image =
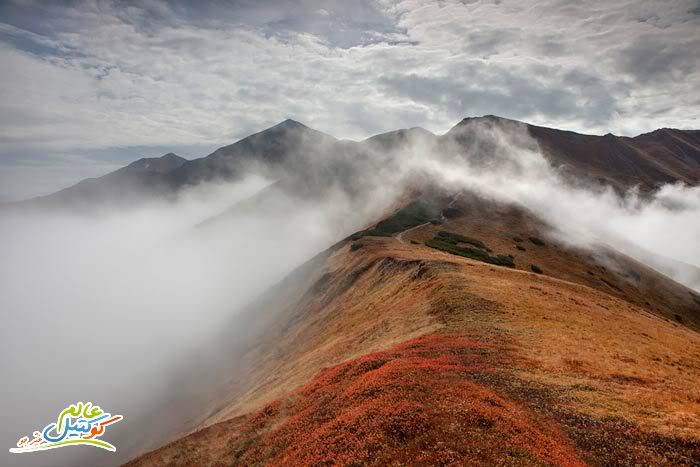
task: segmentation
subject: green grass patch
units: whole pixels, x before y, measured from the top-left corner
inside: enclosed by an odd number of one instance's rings
[[[529,241],[538,246],[545,246],[545,242],[537,237],[533,237],[528,237]]]
[[[463,213],[460,209],[453,207],[448,207],[448,208],[443,209],[442,214],[445,218],[450,219],[456,218],[462,215]]]
[[[487,251],[491,251],[483,242],[479,240],[454,233],[445,231],[439,231],[434,238],[456,245],[459,243],[467,243]]]
[[[363,237],[364,235],[364,231],[360,231],[352,234],[345,239],[345,240],[354,241],[359,239]]]
[[[441,231],[436,234],[434,238],[425,242],[426,246],[456,255],[480,261],[487,263],[502,266],[515,267],[513,255],[491,255],[489,250],[483,242],[450,232]],[[460,243],[467,243],[477,248],[459,246]]]
[[[641,280],[641,275],[639,272],[632,270],[628,270],[622,275],[626,278],[632,280],[636,282],[640,282]]]
[[[425,223],[434,221],[441,222],[440,217],[440,211],[434,204],[424,200],[418,200],[411,203],[398,211],[392,216],[378,223],[374,228],[363,232],[363,235],[372,236],[391,236],[394,234]]]

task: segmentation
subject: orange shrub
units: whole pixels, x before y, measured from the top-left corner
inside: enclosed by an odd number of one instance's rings
[[[250,416],[232,446],[229,461],[245,464],[302,465],[348,465],[393,463],[439,465],[455,461],[485,464],[520,463],[541,463],[561,465],[581,465],[574,450],[555,428],[532,422],[526,410],[467,378],[474,373],[490,371],[483,352],[491,346],[458,336],[433,334],[408,341],[386,351],[363,356],[322,371],[311,382],[284,401],[279,401]]]

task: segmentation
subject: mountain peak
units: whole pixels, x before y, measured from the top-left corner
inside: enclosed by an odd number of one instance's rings
[[[183,161],[187,159],[185,159],[178,155],[174,153],[171,152],[164,155],[159,158],[161,160],[181,160]]]
[[[515,120],[490,114],[485,115],[478,117],[467,117],[461,120],[457,125],[457,126],[465,124],[472,122],[489,122],[493,123],[500,122],[518,122]]]
[[[295,120],[287,119],[273,126],[259,132],[251,135],[231,145],[223,148],[231,147],[241,143],[251,143],[258,144],[264,141],[272,142],[271,138],[277,140],[280,138],[285,139],[290,137],[295,138],[302,137],[313,137],[334,140],[335,138],[305,125]],[[285,144],[290,144],[287,140]]]
[[[458,123],[447,132],[449,133],[454,131],[458,131],[464,127],[473,124],[483,123],[490,124],[522,124],[522,122],[494,115],[487,115],[476,117],[465,117]]]
[[[287,119],[270,128],[271,129],[310,129],[307,126],[295,120],[291,119]]]

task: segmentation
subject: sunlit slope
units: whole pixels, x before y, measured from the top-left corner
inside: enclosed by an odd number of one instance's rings
[[[314,280],[276,313],[260,342],[246,353],[249,371],[223,401],[211,401],[218,408],[200,430],[134,461],[134,465],[192,465],[309,464],[334,459],[342,463],[421,463],[508,464],[693,465],[700,461],[700,335],[697,330],[700,305],[698,296],[662,275],[611,251],[577,251],[545,236],[543,227],[521,211],[460,196],[440,205],[439,213],[400,214],[342,243],[306,275]],[[513,268],[483,261],[512,255]]]

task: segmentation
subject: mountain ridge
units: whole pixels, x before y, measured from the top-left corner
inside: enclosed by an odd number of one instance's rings
[[[700,130],[659,129],[632,137],[609,135],[590,135],[539,126],[492,115],[466,117],[441,136],[419,127],[396,130],[378,134],[361,141],[340,140],[289,118],[273,126],[221,147],[204,157],[187,160],[172,153],[156,158],[143,158],[104,176],[85,180],[55,193],[20,202],[24,204],[59,206],[62,202],[89,205],[91,201],[109,202],[111,195],[116,200],[121,199],[118,192],[134,191],[134,195],[160,196],[172,194],[185,187],[214,180],[234,180],[254,170],[272,178],[288,175],[292,171],[310,174],[319,171],[318,178],[341,166],[347,166],[350,159],[363,160],[379,150],[398,151],[405,145],[418,140],[426,141],[437,147],[462,132],[477,131],[482,127],[517,128],[526,130],[552,164],[570,171],[581,179],[600,184],[610,184],[621,192],[638,185],[644,191],[650,191],[662,183],[682,182],[691,185],[700,184]],[[461,143],[465,152],[470,144],[468,138]],[[151,166],[153,174],[143,174]],[[99,187],[103,182],[109,187]]]
[[[692,401],[700,355],[687,349],[700,345],[700,296],[648,268],[611,250],[597,250],[596,256],[545,236],[546,227],[524,210],[466,195],[438,200],[447,216],[439,224],[421,223],[414,228],[398,227],[402,235],[383,235],[376,227],[346,238],[289,276],[299,287],[284,287],[246,313],[268,322],[241,356],[232,357],[232,365],[246,364],[245,379],[237,370],[226,393],[213,398],[205,419],[188,434],[133,460],[128,465],[148,466],[259,462],[280,465],[315,463],[351,452],[348,462],[407,460],[407,451],[431,465],[447,459],[498,464],[533,465],[627,465],[643,461],[656,465],[694,465],[700,458],[697,409]],[[494,254],[510,254],[515,266],[498,266],[430,246],[442,232]],[[542,432],[556,436],[544,445],[570,453],[564,458],[548,458],[549,450],[536,441]],[[464,384],[476,384],[457,396],[448,390]],[[442,394],[450,401],[444,412],[435,395]],[[528,433],[521,445],[511,433]],[[398,210],[380,222],[407,215]],[[682,420],[675,418],[678,410],[689,415]],[[526,422],[512,429],[514,419]],[[434,442],[446,436],[450,443]]]
[[[172,381],[193,381],[186,394],[165,392],[152,414],[143,414],[141,422],[154,427],[169,425],[169,435],[150,437],[130,465],[209,465],[266,462],[281,465],[330,462],[339,453],[353,453],[345,460],[403,462],[419,457],[431,465],[448,460],[533,465],[607,464],[628,465],[633,463],[691,465],[700,461],[700,407],[695,396],[700,374],[700,353],[687,351],[700,345],[700,295],[659,272],[603,244],[584,249],[550,233],[552,228],[523,206],[499,202],[418,176],[408,177],[397,196],[380,211],[360,219],[367,224],[305,263],[225,325],[197,353],[197,368],[181,368]],[[284,215],[289,205],[321,205],[339,187],[357,209],[402,170],[404,150],[448,152],[449,162],[471,164],[465,157],[501,156],[497,131],[512,132],[532,150],[541,150],[550,163],[581,183],[610,185],[622,191],[638,185],[650,191],[661,183],[697,183],[695,133],[666,130],[636,138],[582,135],[489,116],[464,119],[442,136],[417,128],[388,132],[357,142],[339,140],[290,119],[189,162],[169,154],[155,160],[143,159],[106,176],[115,196],[124,198],[125,189],[146,182],[152,196],[167,196],[192,185],[216,180],[233,181],[255,172],[277,182],[200,225],[191,233],[205,244],[210,235],[225,234],[245,216]],[[182,420],[161,418],[177,402]],[[448,404],[436,407],[433,394],[443,395]],[[233,333],[234,326],[242,326],[248,333]],[[93,180],[87,188],[105,190]],[[161,172],[150,169],[161,158]],[[437,443],[446,436],[453,440],[447,445]]]

